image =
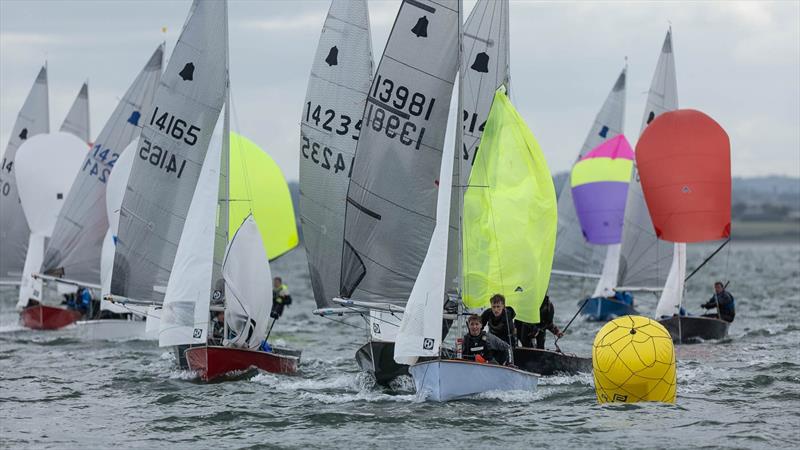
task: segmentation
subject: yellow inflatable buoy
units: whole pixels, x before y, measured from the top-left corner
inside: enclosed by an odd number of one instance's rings
[[[594,340],[592,354],[593,374],[598,403],[617,402],[632,403],[642,401],[674,403],[676,398],[676,359],[672,339],[668,331],[656,321],[642,316],[624,316],[609,322],[599,330]]]

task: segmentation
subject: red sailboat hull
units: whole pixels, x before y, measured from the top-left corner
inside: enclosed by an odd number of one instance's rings
[[[34,305],[23,309],[20,313],[20,318],[23,325],[28,328],[39,330],[53,330],[62,328],[75,322],[81,318],[81,314],[78,311],[43,305]]]
[[[212,380],[227,373],[237,371],[243,371],[253,367],[272,373],[291,374],[296,372],[299,359],[297,356],[286,355],[246,349],[217,346],[191,347],[184,352],[190,370],[197,372],[204,381]]]

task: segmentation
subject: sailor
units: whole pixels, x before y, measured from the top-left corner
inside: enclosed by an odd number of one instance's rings
[[[544,299],[540,307],[540,322],[535,324],[531,324],[517,320],[515,322],[521,346],[532,348],[534,338],[536,341],[536,349],[544,349],[546,335],[546,331],[549,331],[558,337],[562,337],[563,333],[554,323],[554,307],[550,300],[548,295],[545,295]]]
[[[481,314],[482,328],[488,324],[490,333],[502,340],[507,344],[512,346],[516,346],[516,331],[513,326],[516,313],[512,307],[506,307],[505,302],[505,297],[501,294],[496,294],[490,298],[491,309],[486,310]]]
[[[463,336],[463,348],[462,353],[466,359],[473,359],[479,362],[488,362],[498,364],[505,364],[508,359],[508,355],[510,347],[509,344],[492,335],[483,331],[483,323],[481,317],[475,314],[468,316],[467,323],[469,332]]]
[[[704,317],[709,317],[718,318],[728,322],[733,322],[735,315],[735,301],[732,295],[724,289],[726,288],[721,281],[716,281],[714,284],[714,288],[715,292],[709,301],[700,306],[706,309],[710,309],[717,308],[717,313],[704,314]]]
[[[272,295],[273,301],[270,316],[271,317],[276,320],[281,317],[284,308],[292,303],[292,299],[287,285],[283,283],[281,277],[275,277],[273,280],[273,286]]]
[[[89,313],[92,303],[92,297],[91,293],[89,289],[84,287],[78,287],[75,303],[75,309],[84,314]]]
[[[211,336],[209,340],[209,345],[216,345],[218,346],[223,344],[224,330],[224,312],[225,311],[221,310],[216,312],[211,322],[212,328]]]

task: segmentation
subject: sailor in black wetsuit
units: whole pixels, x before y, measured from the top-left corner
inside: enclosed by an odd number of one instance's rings
[[[700,306],[706,309],[710,309],[717,308],[718,312],[717,313],[705,314],[704,317],[708,317],[719,318],[728,322],[733,322],[735,315],[735,302],[733,297],[730,293],[726,291],[722,282],[718,281],[714,283],[715,295],[707,302]]]
[[[546,331],[549,331],[558,337],[562,337],[563,333],[560,330],[554,323],[554,307],[550,300],[548,295],[545,295],[544,299],[540,308],[540,322],[536,324],[532,324],[516,320],[515,324],[522,348],[523,347],[533,348],[533,339],[536,339],[536,349],[544,349],[546,335]]]
[[[479,362],[485,361],[491,363],[504,364],[508,361],[508,357],[510,346],[505,342],[494,336],[483,331],[483,326],[480,316],[473,314],[467,320],[469,331],[463,338],[463,348],[462,353],[465,359],[475,360]]]
[[[484,310],[481,315],[482,327],[488,324],[489,328],[489,332],[511,346],[516,346],[516,331],[513,325],[516,314],[512,307],[505,307],[505,297],[500,294],[496,294],[490,298],[491,309]]]
[[[281,317],[285,307],[290,305],[293,302],[287,285],[283,283],[281,277],[275,277],[273,280],[273,284],[272,297],[273,301],[271,311],[269,316],[275,320]]]

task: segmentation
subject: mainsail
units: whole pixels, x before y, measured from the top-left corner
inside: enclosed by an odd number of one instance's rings
[[[88,87],[88,80],[82,86],[60,128],[60,131],[67,132],[76,136],[89,145],[91,141],[89,108]]]
[[[657,240],[644,199],[637,169],[634,165],[626,206],[625,221],[621,251],[618,281],[618,286],[622,287],[659,288],[664,285],[668,272],[668,265],[672,262],[673,244]],[[670,29],[665,38],[648,95],[641,132],[660,114],[677,109],[678,105],[676,72],[671,35]]]
[[[429,246],[435,223],[439,173],[450,101],[458,64],[459,1],[406,0],[402,4],[369,92],[347,197],[340,295],[357,299],[404,305],[410,294]]]
[[[587,243],[583,235],[574,205],[570,180],[568,178],[561,187],[558,199],[558,229],[553,270],[581,274],[598,275],[606,264],[603,263],[604,253],[615,251],[602,246]],[[605,141],[623,133],[625,106],[627,66],[619,75],[596,117],[592,125],[577,157],[576,162]],[[618,265],[618,258],[610,258],[608,263],[614,266]],[[612,285],[617,281],[615,276]]]
[[[17,150],[24,141],[36,135],[49,132],[48,84],[46,67],[42,67],[18,115],[11,132],[10,139],[5,151],[0,168],[0,284],[19,284],[26,256],[30,231],[20,201],[14,167]]]
[[[227,68],[227,2],[196,0],[192,5],[190,13],[156,91],[152,107],[142,118],[143,127],[136,158],[128,183],[120,212],[120,220],[110,295],[158,303],[162,302],[191,202],[205,160],[209,142],[226,96]]]
[[[333,0],[323,27],[310,75],[301,122],[300,165],[300,216],[315,301],[319,307],[329,306],[331,299],[339,294],[345,214],[345,203],[350,174],[361,127],[365,104],[372,77],[373,61],[368,12],[366,0]]]
[[[122,152],[140,133],[142,115],[149,110],[162,68],[163,44],[157,48],[120,101],[85,158],[80,172],[74,181],[60,213],[51,239],[48,244],[41,272],[89,284],[101,284],[100,265],[102,243],[108,227],[106,208],[106,184],[112,171]],[[79,123],[75,120],[69,120],[75,107],[64,125]]]
[[[489,298],[498,292],[506,296],[506,304],[514,307],[519,320],[529,323],[538,323],[540,305],[548,289],[556,237],[557,219],[557,203],[552,178],[542,151],[526,124],[501,89],[496,94],[484,132],[480,151],[472,171],[464,200],[463,239],[463,304],[470,309],[489,307]]]
[[[504,85],[510,91],[509,24],[509,5],[507,0],[480,0],[475,6],[469,16],[463,29],[462,38],[461,81],[462,125],[461,148],[456,151],[453,177],[456,188],[452,190],[451,205],[460,205],[463,199],[485,126],[492,104],[495,92],[500,85]],[[447,266],[447,292],[455,292],[460,284],[460,271],[461,207],[455,207],[450,210],[450,227]]]

